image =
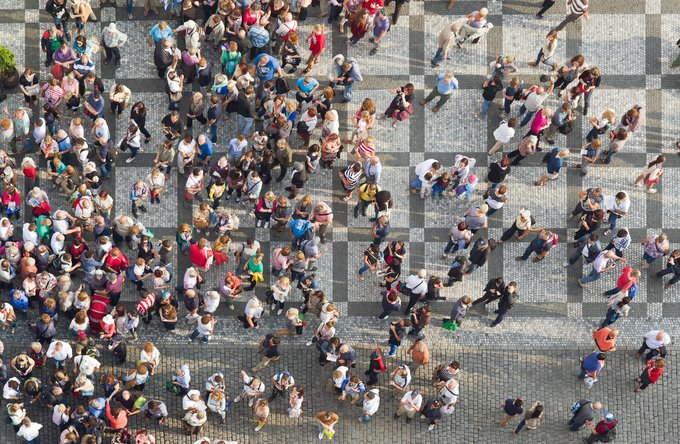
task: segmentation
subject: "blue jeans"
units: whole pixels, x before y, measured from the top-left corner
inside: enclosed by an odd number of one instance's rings
[[[618,293],[620,291],[619,289],[615,287],[614,289],[608,290],[604,292],[604,295],[609,296],[611,296]]]
[[[608,221],[609,219],[609,229],[613,231],[616,227],[617,223],[617,221],[621,216],[618,215],[610,211]]]
[[[589,275],[578,280],[582,283],[588,283],[593,282],[599,279],[601,275],[600,271],[599,273],[593,266]]]
[[[448,242],[444,250],[444,254],[448,254],[452,251],[455,252],[459,250],[461,247],[458,241],[454,241],[453,239],[449,238]]]
[[[528,111],[525,106],[526,105],[522,104],[519,111],[519,115],[524,115],[524,117],[521,122],[520,126],[523,127],[527,125],[535,115],[536,111]]]
[[[522,419],[516,428],[514,432],[516,434],[518,434],[524,427],[526,423],[527,422],[523,419]]]
[[[209,129],[210,139],[212,143],[217,143],[217,125],[216,123],[214,124],[209,126]]]
[[[366,414],[362,414],[359,418],[362,423],[369,423],[371,419],[371,416]]]
[[[532,243],[530,243],[525,250],[525,251],[522,256],[523,261],[524,260],[527,260],[531,255],[534,251],[535,252],[531,244]],[[536,254],[540,254],[540,252],[536,252]]]
[[[350,83],[345,85],[343,93],[343,98],[345,102],[351,102],[352,98],[352,93],[353,83]]]
[[[396,354],[397,350],[398,350],[399,346],[395,344],[390,344],[390,347],[389,354],[392,355]]]
[[[439,46],[435,55],[431,61],[432,66],[438,66],[442,63],[443,59],[443,49]]]
[[[484,100],[482,104],[481,113],[482,116],[485,117],[488,115],[488,112],[491,105],[492,101]]]
[[[363,264],[358,271],[358,274],[361,275],[367,271],[368,271],[369,267],[367,264]]]
[[[253,122],[253,118],[249,117],[245,117],[239,114],[238,117],[237,125],[238,133],[247,136],[249,135]]]
[[[646,263],[650,264],[655,261],[656,258],[655,258],[651,256],[647,253],[645,252],[643,255],[643,259],[644,259]]]
[[[126,8],[127,14],[132,14],[133,6],[133,0],[126,0]]]
[[[113,164],[105,163],[101,165],[100,166],[100,170],[105,177],[108,178],[109,178],[111,173],[113,169]]]
[[[514,101],[514,98],[513,100],[509,100],[504,98],[504,111],[506,114],[510,114],[511,112],[511,105]]]
[[[190,336],[189,340],[194,341],[200,334],[198,330],[199,329],[195,329]],[[202,339],[203,342],[206,343],[208,342],[208,339],[205,335]]]
[[[488,211],[487,212],[487,216],[490,216],[499,210],[500,208],[497,209],[489,207]]]

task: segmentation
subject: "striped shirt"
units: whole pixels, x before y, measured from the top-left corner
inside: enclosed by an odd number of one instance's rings
[[[568,5],[568,7],[569,13],[576,14],[583,14],[587,9],[589,5],[589,0],[572,0]]]
[[[349,189],[353,189],[358,183],[362,173],[361,170],[358,172],[353,171],[353,164],[347,167],[344,173],[344,177],[346,178],[348,183],[346,187]]]

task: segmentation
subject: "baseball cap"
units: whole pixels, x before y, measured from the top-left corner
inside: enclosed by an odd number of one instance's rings
[[[605,414],[604,417],[607,421],[612,421],[614,420],[614,416],[613,414],[608,412],[608,413]]]

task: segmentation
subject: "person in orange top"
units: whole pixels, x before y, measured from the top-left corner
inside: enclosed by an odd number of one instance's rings
[[[616,349],[615,345],[618,337],[619,331],[615,329],[611,329],[607,327],[597,329],[593,329],[593,334],[592,336],[595,341],[596,345],[601,352],[614,352]]]
[[[408,366],[412,373],[419,367],[426,365],[430,360],[430,354],[429,349],[426,343],[422,339],[417,339],[409,349],[408,351],[411,355],[411,361]]]
[[[648,362],[640,377],[636,379],[641,385],[633,390],[635,392],[639,392],[644,389],[651,384],[655,384],[663,373],[666,365],[665,359],[659,359],[657,360],[653,360]]]

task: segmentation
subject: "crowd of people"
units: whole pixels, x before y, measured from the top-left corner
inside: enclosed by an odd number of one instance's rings
[[[264,314],[285,319],[286,328],[264,334],[258,345],[261,362],[241,375],[242,391],[231,398],[224,375],[219,372],[196,384],[186,363],[172,372],[165,389],[182,400],[181,422],[197,444],[225,444],[225,440],[200,438],[210,413],[224,423],[236,403],[249,404],[258,432],[265,427],[275,398],[282,397],[290,418],[302,416],[305,390],[287,370],[278,368],[266,379],[260,372],[280,359],[285,336],[307,334],[322,366],[330,366],[327,390],[357,406],[356,421],[369,423],[384,399],[393,404],[394,418],[422,418],[432,431],[438,422],[455,412],[462,364],[454,360],[436,366],[429,387],[416,387],[411,377],[431,360],[424,332],[434,316],[429,302],[446,299],[439,293],[485,265],[500,243],[533,237],[518,261],[542,262],[559,240],[557,234],[534,219],[526,207],[498,240],[485,236],[488,221],[513,195],[505,180],[525,158],[543,150],[546,173],[533,182],[538,188],[558,179],[571,151],[558,146],[555,138],[570,134],[578,118],[590,129],[577,157],[582,176],[598,163],[607,165],[644,124],[644,108],[636,103],[626,110],[603,109],[586,118],[603,73],[580,53],[564,61],[553,59],[563,28],[588,16],[588,0],[567,0],[568,16],[551,31],[529,66],[544,70],[537,84],[525,87],[511,54],[496,57],[483,84],[479,116],[498,124],[489,156],[486,191],[475,189],[484,181],[472,156],[426,160],[416,166],[411,190],[422,198],[461,199],[468,209],[453,223],[442,259],[452,262],[445,278],[424,271],[401,276],[408,243],[391,237],[391,213],[398,203],[382,184],[382,165],[373,131],[378,125],[396,126],[416,112],[413,83],[394,89],[391,104],[382,112],[370,96],[348,107],[354,127],[342,137],[337,102],[353,102],[363,78],[358,59],[325,51],[330,33],[346,34],[350,46],[369,36],[372,57],[397,21],[405,0],[270,0],[168,1],[163,4],[169,18],[150,26],[148,37],[157,74],[167,93],[167,112],[159,122],[147,122],[148,106],[135,98],[134,86],[115,82],[107,92],[98,73],[97,53],[103,51],[102,63],[119,67],[134,55],[124,53],[128,37],[112,22],[94,36],[86,23],[98,20],[88,0],[48,0],[46,10],[55,20],[39,39],[50,78],[39,80],[36,68],[26,67],[19,80],[24,103],[0,119],[2,190],[0,286],[9,296],[0,308],[1,325],[13,333],[19,319],[29,319],[36,339],[0,367],[8,422],[26,442],[39,444],[42,425],[29,419],[35,404],[50,410],[62,444],[155,443],[152,431],[129,429],[128,418],[139,413],[162,426],[170,413],[165,400],[144,395],[145,384],[160,369],[161,352],[144,334],[148,328],[173,331],[182,320],[194,330],[186,340],[208,342],[214,336],[220,302],[235,310],[235,300],[246,302],[236,322],[250,330],[269,324]],[[594,187],[582,191],[570,216],[577,230],[566,268],[582,260],[593,268],[577,284],[582,287],[623,264],[609,297],[603,322],[592,334],[598,349],[582,358],[580,377],[589,388],[596,382],[620,332],[610,327],[632,308],[640,275],[659,257],[667,263],[655,276],[673,275],[664,289],[680,280],[680,250],[671,250],[666,233],[645,237],[643,264],[635,269],[623,255],[633,242],[627,229],[619,226],[632,209],[628,191]],[[365,374],[358,373],[356,348],[335,333],[341,315],[315,272],[324,265],[324,244],[332,233],[333,205],[352,204],[354,218],[369,217],[368,244],[355,279],[377,275],[382,293],[380,320],[398,317],[386,326],[387,354],[376,346]],[[500,324],[520,299],[518,289],[524,283],[491,278],[480,298],[460,297],[441,326],[450,331],[460,328],[468,312],[498,302],[491,328]],[[454,46],[474,45],[493,29],[485,7],[452,21],[440,32],[432,67],[447,63]],[[184,182],[183,203],[193,217],[178,227],[175,238],[158,238],[138,218],[169,197],[165,184],[176,177]],[[602,402],[583,399],[573,405],[572,431],[590,425],[589,443],[614,438],[618,420],[608,411],[599,419]],[[670,337],[661,330],[647,333],[637,356],[646,356],[636,393],[655,383],[664,371]],[[115,202],[106,188],[118,164],[133,162],[151,145],[156,156],[127,192],[129,202]],[[545,413],[543,403],[535,401],[524,412],[522,397],[503,402],[502,428],[518,415],[525,415],[512,433],[539,427]],[[335,168],[343,195],[336,203],[313,199],[304,188],[310,177]],[[443,70],[421,106],[436,99],[433,114],[446,107],[459,85],[453,70]],[[664,156],[657,156],[630,184],[653,194],[663,174]],[[319,439],[332,439],[340,416],[334,411],[313,412]],[[266,254],[256,237],[265,230],[291,243]],[[244,243],[232,240],[245,216],[257,227]],[[225,269],[217,289],[201,288],[210,269]],[[100,374],[102,352],[111,354],[121,372]],[[307,36],[297,30],[317,5],[320,17]],[[412,337],[404,363],[385,364]],[[502,153],[519,128],[530,126],[514,150]],[[330,60],[330,83],[322,84],[317,64]],[[217,133],[233,117],[237,129],[223,141]],[[139,357],[127,357],[127,343],[142,340]],[[155,0],[145,0],[143,15],[161,13]],[[191,265],[174,271],[173,258],[184,254]],[[125,136],[117,141],[110,128],[112,122],[125,128]],[[280,196],[270,188],[273,178],[288,185]],[[162,138],[155,141],[146,126],[160,125]],[[58,319],[68,326],[68,339],[57,332]],[[134,304],[121,303],[121,293],[133,294]],[[389,374],[387,388],[378,388],[381,373]],[[68,205],[54,209],[58,192]],[[556,2],[545,1],[537,20]],[[499,121],[491,106],[499,98]],[[390,18],[385,3],[396,3]],[[26,190],[16,185],[22,175]],[[133,18],[132,1],[125,11]]]

